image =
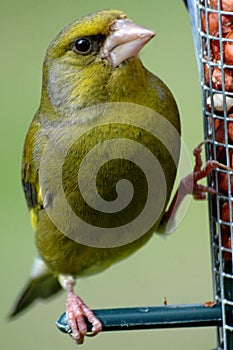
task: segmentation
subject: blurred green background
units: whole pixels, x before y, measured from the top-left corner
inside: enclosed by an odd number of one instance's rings
[[[7,322],[6,315],[27,278],[35,254],[34,239],[20,182],[20,164],[24,138],[31,119],[39,104],[41,84],[41,67],[46,48],[55,35],[65,26],[80,16],[99,9],[116,7],[123,10],[137,23],[154,29],[158,35],[143,49],[141,55],[145,66],[162,78],[174,93],[181,112],[183,132],[183,138],[191,155],[193,149],[203,138],[199,81],[195,59],[188,16],[181,0],[166,1],[160,0],[141,1],[137,0],[120,1],[104,0],[94,1],[66,0],[12,1],[1,1],[0,21],[1,45],[1,92],[0,96],[1,120],[0,136],[1,168],[1,210],[1,251],[0,328],[0,345],[3,350],[75,349],[76,346],[69,337],[57,331],[54,320],[65,310],[65,293],[47,303],[35,305],[31,310],[15,321]],[[174,234],[167,239],[162,239],[156,236],[143,249],[127,260],[114,266],[104,273],[78,281],[76,290],[92,308],[102,308],[144,305],[161,305],[165,296],[169,304],[202,302],[213,299],[212,289],[208,224],[207,202],[192,202],[185,217]],[[198,329],[139,331],[102,334],[95,338],[88,338],[81,349],[135,349],[166,349],[173,350],[212,349],[216,346],[215,329]]]

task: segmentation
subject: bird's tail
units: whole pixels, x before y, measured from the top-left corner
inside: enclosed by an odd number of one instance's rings
[[[61,285],[59,284],[58,280],[46,266],[42,260],[37,258],[34,264],[31,276],[29,280],[24,288],[21,293],[12,310],[9,315],[10,320],[11,319],[20,313],[35,301],[41,299],[46,299],[57,293],[61,289]]]

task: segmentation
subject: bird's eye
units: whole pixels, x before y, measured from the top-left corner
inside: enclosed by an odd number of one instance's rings
[[[91,51],[92,47],[92,45],[90,41],[86,38],[77,38],[79,39],[75,40],[74,44],[74,48],[76,52],[84,55],[89,53]]]

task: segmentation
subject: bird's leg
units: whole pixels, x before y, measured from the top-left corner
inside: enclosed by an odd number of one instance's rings
[[[85,335],[93,336],[99,333],[102,329],[101,322],[97,319],[92,310],[87,307],[81,298],[76,295],[73,288],[75,283],[74,277],[65,275],[60,275],[59,280],[64,289],[66,289],[68,293],[66,303],[66,314],[68,322],[72,331],[71,336],[78,344],[82,344],[84,340]],[[92,326],[92,333],[87,335],[87,326],[85,321],[85,317],[89,321]]]
[[[181,203],[186,195],[193,195],[194,199],[202,200],[206,198],[206,193],[215,194],[219,193],[215,189],[211,187],[198,184],[198,181],[202,179],[207,177],[213,170],[217,168],[221,168],[227,170],[233,170],[220,162],[213,160],[208,160],[203,168],[202,165],[202,161],[201,157],[202,147],[205,142],[205,140],[195,148],[193,152],[195,159],[195,163],[194,167],[193,172],[188,175],[182,179],[171,203],[168,209],[165,213],[163,218],[162,218],[160,231],[163,231],[169,220],[173,221],[174,218]]]

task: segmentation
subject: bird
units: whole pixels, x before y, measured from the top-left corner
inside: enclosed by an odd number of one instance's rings
[[[139,109],[145,111],[142,118],[148,124],[147,111],[152,111],[155,124],[159,125],[159,115],[180,135],[181,131],[179,111],[174,96],[162,80],[145,68],[139,56],[140,49],[156,35],[153,31],[136,24],[121,10],[108,9],[95,12],[82,17],[65,27],[55,38],[48,47],[43,64],[43,78],[40,104],[28,130],[25,140],[22,163],[22,182],[31,221],[35,234],[35,241],[39,256],[35,260],[30,277],[9,315],[13,318],[38,299],[46,299],[54,295],[63,288],[67,292],[66,311],[68,321],[72,331],[71,336],[79,344],[83,343],[87,332],[86,319],[92,324],[92,336],[101,332],[102,325],[93,312],[75,292],[74,288],[76,279],[100,272],[131,254],[144,245],[160,227],[169,201],[175,179],[180,147],[179,137],[169,140],[169,147],[176,150],[175,159],[159,139],[149,135],[148,131],[124,121],[124,113],[131,114]],[[122,137],[139,144],[145,143],[150,152],[154,152],[162,167],[167,190],[157,220],[138,238],[126,244],[102,247],[83,244],[76,236],[82,233],[78,222],[74,221],[72,237],[62,231],[69,227],[73,212],[94,227],[99,225],[106,230],[127,224],[131,215],[134,219],[142,211],[141,206],[147,201],[148,189],[142,173],[130,158],[126,160],[118,157],[113,164],[110,159],[106,165],[101,167],[98,174],[102,179],[96,178],[96,186],[100,195],[109,203],[117,198],[115,185],[120,178],[125,178],[139,187],[132,197],[133,206],[127,205],[125,211],[121,209],[117,214],[110,211],[108,217],[87,205],[77,184],[78,169],[89,150],[94,148],[96,143],[100,143],[103,148],[87,165],[83,178],[92,173],[92,165],[98,163],[102,155],[111,155],[111,146],[105,146],[105,139],[113,139]],[[72,141],[67,153],[64,149],[75,132],[93,122],[92,111],[101,117],[107,109],[111,113],[112,109],[117,113],[123,107],[123,116],[120,122],[106,123],[98,128],[87,129],[76,142]],[[72,215],[63,211],[57,183],[59,168],[59,155],[64,153],[65,158],[62,168],[62,184],[68,204],[72,207]],[[57,225],[51,216],[55,210],[61,226]],[[92,199],[92,191],[87,187],[86,192]],[[132,145],[132,157],[139,152],[135,151]],[[164,129],[162,133],[166,137],[168,130]],[[124,148],[119,139],[119,149]]]

